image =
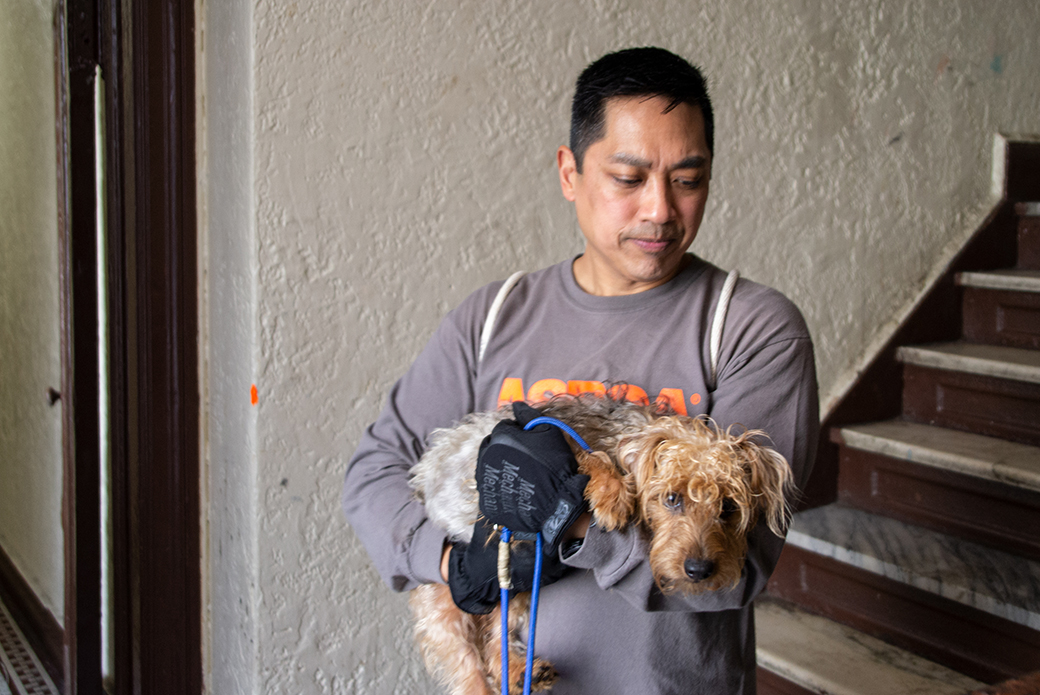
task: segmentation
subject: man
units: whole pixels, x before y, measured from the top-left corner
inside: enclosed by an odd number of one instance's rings
[[[573,203],[586,244],[583,255],[523,277],[506,297],[482,358],[478,358],[482,326],[501,282],[479,289],[446,317],[413,366],[392,389],[386,409],[366,433],[346,475],[343,501],[345,512],[386,582],[397,591],[451,578],[453,560],[465,570],[465,548],[452,549],[412,496],[406,480],[432,429],[451,425],[469,412],[492,409],[513,400],[539,401],[560,392],[600,391],[615,381],[629,384],[628,397],[662,401],[682,413],[711,415],[723,428],[733,424],[765,430],[790,463],[799,488],[807,481],[819,425],[811,338],[797,309],[777,292],[743,279],[737,283],[728,312],[714,381],[709,366],[710,325],[727,274],[686,251],[696,236],[707,200],[713,160],[713,113],[701,73],[681,58],[660,49],[645,48],[609,54],[589,66],[579,78],[573,104],[570,147],[559,147],[557,158],[563,196]],[[736,588],[694,596],[660,593],[646,563],[646,541],[636,530],[607,533],[590,524],[585,513],[566,530],[554,560],[570,568],[542,593],[536,652],[554,664],[561,676],[552,693],[713,693],[755,693],[755,643],[751,602],[763,588],[784,543],[761,525],[751,533],[744,575]]]

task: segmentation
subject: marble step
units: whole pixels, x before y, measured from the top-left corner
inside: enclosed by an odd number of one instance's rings
[[[831,440],[841,446],[838,486],[838,498],[845,504],[960,536],[1013,553],[1040,559],[1040,448],[983,436],[901,420],[842,427],[831,432]]]
[[[896,355],[903,364],[903,415],[911,420],[1040,446],[1040,351],[1000,346],[982,345],[960,341],[949,343],[898,347]]]
[[[853,448],[940,469],[1040,492],[1040,447],[1019,444],[1000,439],[945,429],[903,420],[891,420],[843,427],[836,430],[835,442]]]
[[[987,682],[994,682],[1040,668],[1040,562],[897,520],[840,505],[831,505],[796,514],[788,535],[787,546],[769,584],[770,593],[847,624],[958,671]]]
[[[1040,293],[1040,270],[1005,269],[1005,270],[962,272],[956,275],[956,283],[963,287],[1030,293]]]
[[[800,609],[794,605],[764,597],[755,602],[757,657],[759,667],[809,693],[836,695],[963,695],[982,686],[980,682],[851,628]],[[771,690],[763,686],[764,679],[759,677],[760,695],[767,695]]]
[[[926,345],[904,346],[897,349],[896,357],[902,363],[921,367],[954,371],[980,376],[1020,381],[1033,384],[1040,384],[1040,351],[971,343],[960,341],[956,342]]]

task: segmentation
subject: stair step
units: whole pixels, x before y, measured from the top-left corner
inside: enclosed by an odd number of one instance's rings
[[[832,505],[795,514],[782,557],[769,582],[769,594],[784,598],[986,682],[994,682],[1040,668],[1040,563],[951,536],[841,505]]]
[[[999,275],[987,273],[962,273],[959,277],[964,287],[962,305],[962,329],[964,338],[973,342],[1036,350],[1040,350],[1040,271],[1005,271]]]
[[[961,372],[982,376],[1020,381],[1040,385],[1040,351],[1001,346],[983,345],[958,341],[958,342],[924,345],[904,346],[897,349],[896,358],[904,364]]]
[[[955,472],[1040,492],[1040,447],[1015,443],[1006,440],[900,420],[841,427],[836,442],[853,448],[944,470]]]
[[[918,423],[897,420],[833,429],[830,438],[841,446],[838,481],[838,499],[844,504],[955,535],[1010,552],[1040,560],[1040,448]]]
[[[1040,270],[1031,270],[1009,269],[1008,270],[969,272],[961,272],[956,275],[956,282],[959,286],[996,290],[1036,293],[1040,293]]]
[[[941,344],[906,346],[897,349],[897,358],[903,362],[903,415],[910,420],[1040,446],[1040,351],[999,346],[955,342]]]
[[[796,515],[788,536],[789,543],[988,613],[1040,632],[1040,562],[1019,557],[954,537],[867,512],[837,505],[831,505]]]
[[[833,621],[811,614],[792,605],[765,597],[755,602],[757,657],[759,666],[811,693],[838,695],[963,695],[982,686],[980,682]],[[767,692],[760,684],[759,693]]]

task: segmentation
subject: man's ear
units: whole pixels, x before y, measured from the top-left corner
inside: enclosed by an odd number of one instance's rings
[[[572,151],[566,146],[560,146],[557,152],[557,161],[562,192],[565,199],[571,202],[575,201],[575,194],[576,178],[581,175],[577,172],[576,161]]]

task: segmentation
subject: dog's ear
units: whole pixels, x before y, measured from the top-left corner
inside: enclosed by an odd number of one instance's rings
[[[741,443],[742,463],[748,487],[754,494],[758,513],[763,515],[771,531],[778,536],[784,537],[790,518],[790,508],[788,500],[793,489],[793,478],[791,470],[785,458],[771,447],[761,445],[751,440],[747,435]],[[748,435],[756,434],[750,431]]]
[[[649,427],[638,433],[625,438],[619,443],[619,462],[634,479],[636,489],[645,492],[650,486],[657,471],[657,460],[656,451],[667,439],[666,434],[654,428]]]

